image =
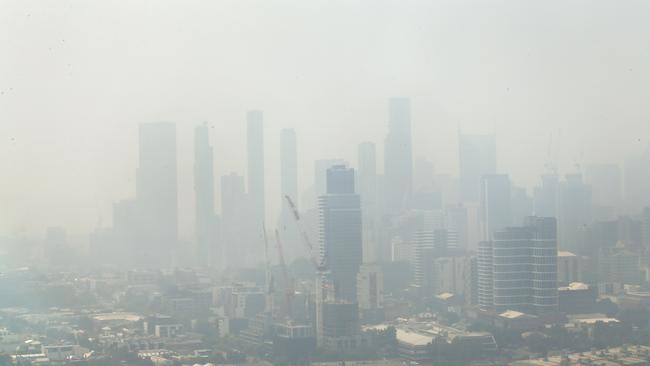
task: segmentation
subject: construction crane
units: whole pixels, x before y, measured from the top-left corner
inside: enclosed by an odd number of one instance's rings
[[[293,280],[289,274],[285,261],[284,257],[283,248],[279,233],[276,228],[275,233],[277,245],[279,260],[283,275],[286,284],[285,297],[287,308],[287,315],[290,320],[293,316],[293,300],[295,295],[295,291],[294,287]]]
[[[310,260],[316,271],[320,288],[319,291],[319,298],[323,298],[327,297],[327,293],[334,290],[334,286],[329,279],[329,270],[324,260],[319,260],[309,237],[306,231],[303,227],[301,217],[296,206],[292,200],[288,195],[285,195],[285,200],[290,208],[302,239],[303,244],[309,252]]]
[[[301,236],[303,245],[306,247],[309,253],[312,264],[319,274],[327,271],[327,268],[325,264],[319,260],[314,252],[314,247],[312,244],[306,231],[302,226],[301,216],[298,211],[296,206],[291,198],[287,195],[285,195],[285,199],[290,208],[295,221]]]
[[[265,262],[265,274],[266,296],[265,311],[273,315],[274,309],[274,303],[273,299],[274,293],[274,280],[270,270],[270,262],[268,246],[268,241],[266,228],[264,222],[262,223],[263,231],[264,244]]]

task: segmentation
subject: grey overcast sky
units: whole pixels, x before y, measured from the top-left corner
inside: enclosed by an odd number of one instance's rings
[[[562,173],[576,171],[575,163],[607,162],[620,163],[627,156],[641,153],[650,139],[650,1],[634,0],[389,1],[285,0],[137,1],[0,1],[0,234],[42,235],[45,226],[64,226],[74,234],[86,234],[98,225],[110,226],[112,202],[134,196],[138,123],[162,120],[178,123],[180,228],[182,238],[192,239],[192,127],[206,120],[211,126],[217,176],[234,171],[245,174],[245,111],[256,107],[265,111],[268,215],[274,218],[278,205],[279,130],[284,127],[297,128],[301,191],[311,182],[313,159],[343,157],[356,164],[356,145],[364,140],[376,141],[381,152],[387,123],[387,97],[411,96],[415,156],[424,156],[434,162],[437,172],[457,174],[457,131],[497,134],[499,171],[510,173],[515,183],[531,188],[543,171],[552,134],[552,156]]]

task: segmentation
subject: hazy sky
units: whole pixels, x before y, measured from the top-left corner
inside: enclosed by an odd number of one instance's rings
[[[438,172],[457,174],[457,132],[497,132],[499,171],[509,172],[517,184],[531,187],[542,171],[552,133],[553,156],[562,172],[575,171],[574,163],[621,162],[625,156],[641,152],[650,139],[650,2],[641,0],[439,1],[232,0],[188,1],[0,1],[0,233],[42,235],[45,226],[65,226],[71,233],[84,234],[98,225],[110,226],[112,202],[134,196],[138,123],[162,120],[176,122],[178,130],[180,226],[182,238],[193,238],[192,135],[194,126],[206,120],[212,127],[216,177],[234,171],[245,174],[245,111],[256,107],[265,111],[268,209],[273,218],[279,201],[279,130],[284,127],[297,128],[301,191],[312,181],[314,159],[344,157],[356,165],[356,145],[364,140],[376,141],[381,152],[387,124],[387,97],[411,96],[415,155],[432,159]]]

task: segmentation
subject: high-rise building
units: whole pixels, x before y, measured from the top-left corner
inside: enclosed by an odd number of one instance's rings
[[[357,302],[356,279],[362,260],[362,221],[359,195],[355,193],[354,178],[354,170],[341,166],[335,166],[327,170],[327,193],[319,197],[321,244],[321,250],[322,260],[329,269],[335,290],[335,295],[337,299],[353,302]]]
[[[457,233],[458,247],[463,250],[467,250],[469,245],[468,220],[468,212],[466,207],[458,205],[459,206],[450,206],[446,208],[445,215],[446,222],[444,223],[447,230]]]
[[[364,262],[376,262],[380,254],[379,248],[377,247],[379,239],[379,231],[377,226],[379,222],[379,215],[377,201],[377,190],[376,149],[375,144],[371,142],[363,142],[358,147],[358,160],[357,183],[357,189],[360,196],[363,215],[363,237],[364,243],[363,247],[364,257]]]
[[[393,214],[398,213],[403,207],[410,196],[412,189],[412,172],[413,168],[410,102],[409,98],[391,98],[389,101],[389,113],[388,134],[385,139],[384,156],[384,165],[386,204],[386,209],[388,213]]]
[[[640,260],[639,255],[624,248],[606,248],[600,250],[598,254],[598,282],[636,285],[641,282]]]
[[[322,159],[314,161],[314,179],[315,193],[319,196],[327,193],[327,171],[331,168],[335,166],[341,165],[348,166],[344,159]]]
[[[246,259],[249,265],[254,264],[258,261],[262,260],[262,251],[258,249],[263,247],[264,234],[263,230],[265,218],[265,190],[264,137],[263,114],[261,110],[252,110],[247,113],[247,159],[248,167],[247,171],[248,187],[247,195],[248,203],[248,216],[245,221],[248,225],[246,240],[246,247],[248,251]]]
[[[478,258],[479,306],[485,310],[494,310],[498,312],[513,310],[531,314],[539,314],[550,313],[557,311],[558,302],[557,283],[557,259],[556,220],[552,218],[528,217],[524,226],[520,227],[509,227],[503,230],[495,232],[492,241],[482,242],[479,246]]]
[[[512,220],[511,203],[511,184],[508,176],[501,174],[485,175],[481,181],[481,213],[480,217],[481,221],[482,240],[490,240],[494,232],[501,230],[510,225]]]
[[[525,218],[534,214],[534,205],[532,197],[528,194],[526,189],[521,187],[511,186],[511,224],[518,226],[522,225]]]
[[[194,172],[195,208],[197,256],[199,265],[206,266],[214,264],[217,246],[217,219],[215,215],[214,200],[213,149],[209,141],[208,126],[204,124],[195,128],[194,135]]]
[[[251,219],[255,226],[252,230],[257,230],[261,232],[261,228],[265,217],[265,185],[264,162],[264,139],[263,112],[259,110],[252,110],[247,113],[247,161],[248,167],[247,171],[248,177],[248,196],[250,204],[250,209]]]
[[[449,256],[435,258],[432,264],[433,270],[434,294],[449,293],[462,297],[468,302],[471,301],[472,279],[471,257],[465,256]]]
[[[615,214],[621,203],[621,176],[619,166],[615,164],[595,164],[586,166],[585,173],[585,182],[592,187],[592,197],[593,205],[595,210],[594,214],[598,214],[600,219],[611,219]]]
[[[177,171],[176,148],[176,128],[173,123],[159,122],[157,123],[144,123],[139,126],[139,162],[137,170],[136,198],[138,215],[136,248],[135,253],[138,262],[144,266],[151,267],[168,266],[172,264],[173,255],[177,245],[178,234]]]
[[[360,268],[357,278],[357,296],[359,307],[362,313],[366,313],[369,317],[375,314],[371,313],[380,311],[383,307],[384,297],[383,274],[378,264],[363,264]]]
[[[580,258],[576,255],[570,252],[566,251],[558,251],[558,285],[563,286],[567,286],[573,282],[577,282],[581,281],[580,264]]]
[[[494,135],[471,135],[459,134],[459,146],[460,198],[461,202],[479,202],[480,196],[481,180],[483,176],[488,175],[496,174],[496,144]]]
[[[591,223],[592,203],[592,198],[591,187],[583,183],[581,174],[571,174],[566,176],[565,181],[561,182],[559,186],[557,220],[558,218],[558,242],[561,248],[569,250],[577,250],[580,242],[580,231]]]
[[[433,231],[419,231],[415,233],[413,243],[413,260],[414,282],[424,296],[436,295],[436,272],[435,263],[438,258],[449,256],[456,252],[458,247],[458,234],[455,232],[444,229],[432,227]]]
[[[559,183],[558,175],[553,174],[546,174],[541,176],[541,185],[535,188],[533,200],[533,208],[536,216],[545,217],[557,217],[558,205]]]

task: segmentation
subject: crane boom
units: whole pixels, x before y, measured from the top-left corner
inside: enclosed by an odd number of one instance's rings
[[[290,319],[293,315],[292,307],[293,303],[293,298],[295,294],[294,286],[293,281],[289,274],[284,257],[283,248],[279,233],[276,228],[275,233],[277,245],[279,260],[286,286],[285,299],[286,299],[287,311],[288,316]]]
[[[303,245],[307,248],[310,258],[312,264],[318,272],[325,272],[327,269],[325,264],[318,260],[316,255],[314,252],[314,247],[311,242],[309,236],[306,231],[302,226],[302,222],[301,217],[298,211],[296,206],[291,198],[288,195],[284,195],[285,199],[292,213],[301,236]]]
[[[264,244],[265,262],[265,268],[266,302],[266,311],[273,313],[273,297],[274,289],[273,278],[270,269],[270,262],[268,246],[268,240],[266,228],[264,222],[262,223]]]

